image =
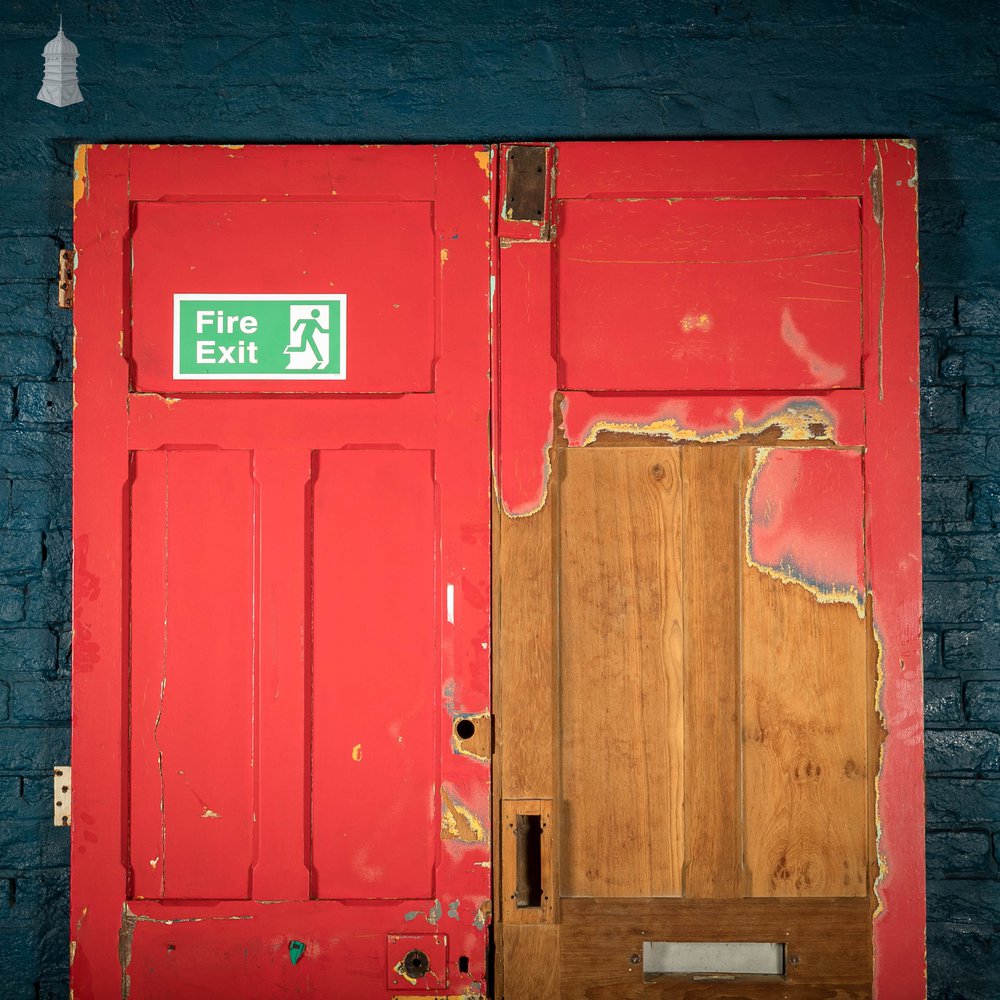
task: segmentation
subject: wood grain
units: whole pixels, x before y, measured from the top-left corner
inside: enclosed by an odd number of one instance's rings
[[[868,717],[870,701],[867,638],[868,624],[850,604],[821,602],[798,582],[775,579],[755,567],[744,564],[742,594],[742,641],[747,893],[754,896],[864,896],[868,891]],[[743,473],[748,479],[753,461],[753,449],[746,450]]]
[[[547,504],[541,511],[527,518],[514,518],[498,515],[494,522],[494,633],[495,775],[505,798],[554,798],[558,785],[554,774],[557,736],[554,616],[554,573],[553,504]]]
[[[501,513],[498,502],[495,506],[493,523],[494,709],[494,829],[503,831],[503,798],[556,798],[558,792],[557,759],[557,683],[554,614],[555,576],[554,503],[550,502],[529,518],[512,518]],[[493,862],[494,912],[497,916],[495,978],[496,995],[514,1000],[528,1000],[544,996],[558,1000],[558,926],[508,923],[503,888],[517,859],[501,835]],[[552,900],[558,904],[558,838],[553,838]]]
[[[505,923],[502,930],[502,948],[504,957],[502,989],[495,993],[504,1000],[559,1000],[562,995],[560,985],[559,951],[560,931],[558,925],[514,925]],[[573,997],[573,993],[568,993],[567,998]]]
[[[684,896],[721,898],[742,896],[742,838],[740,716],[740,669],[739,600],[742,553],[741,513],[742,501],[740,452],[736,449],[711,446],[695,446],[682,448],[684,540],[684,609],[685,857]]]
[[[559,610],[562,753],[562,896],[652,896],[680,894],[683,853],[683,723],[680,458],[677,448],[563,450],[558,495],[560,525]]]
[[[616,899],[571,899],[563,902],[560,936],[560,964],[563,995],[578,1000],[634,1000],[653,996],[723,1000],[777,1000],[793,996],[807,1000],[869,1000],[871,993],[870,905],[863,899],[748,899],[744,900]],[[786,975],[769,979],[744,977],[736,981],[701,981],[681,976],[662,977],[644,984],[641,961],[644,940],[733,941],[748,940],[786,943]]]

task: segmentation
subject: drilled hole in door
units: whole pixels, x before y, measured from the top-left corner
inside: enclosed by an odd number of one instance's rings
[[[474,736],[476,731],[475,723],[470,719],[465,718],[458,721],[456,725],[456,732],[459,738],[463,740],[467,740]]]

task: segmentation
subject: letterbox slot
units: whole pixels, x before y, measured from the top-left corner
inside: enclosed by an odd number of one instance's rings
[[[768,976],[783,976],[785,969],[785,945],[781,943],[716,941],[712,942],[672,941],[645,941],[643,945],[643,969],[644,981],[653,981],[663,976],[678,975],[705,977]]]

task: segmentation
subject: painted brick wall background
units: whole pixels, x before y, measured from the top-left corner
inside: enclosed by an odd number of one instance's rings
[[[930,993],[941,1000],[1000,999],[1000,375],[1000,6],[943,0],[789,0],[601,2],[597,0],[342,0],[63,0],[5,0],[0,11],[0,997],[10,1000],[67,997],[67,831],[51,827],[51,767],[69,757],[70,669],[69,595],[71,319],[56,307],[54,275],[58,248],[71,243],[71,162],[75,141],[415,141],[517,138],[910,136],[919,142],[925,542]],[[44,43],[54,34],[61,6],[68,34],[79,46],[84,104],[61,110],[37,102]]]

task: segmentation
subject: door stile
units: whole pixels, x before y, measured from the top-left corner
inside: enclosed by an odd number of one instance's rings
[[[491,199],[468,198],[468,194],[490,180],[490,148],[442,147],[436,148],[435,238],[439,251],[441,339],[435,371],[437,394],[435,478],[438,487],[441,537],[446,540],[439,558],[438,619],[441,635],[440,738],[441,744],[439,880],[464,887],[459,897],[459,912],[481,930],[491,922],[491,831],[490,754],[481,750],[491,728],[490,657],[490,492],[488,476],[470,474],[470,457],[475,455],[477,470],[489,453],[489,258]],[[486,984],[485,956],[458,951],[471,957],[470,974]],[[471,303],[483,324],[470,328],[460,303]],[[454,948],[469,948],[470,940],[457,932]],[[463,738],[463,719],[476,731]]]
[[[926,991],[925,946],[926,895],[923,827],[924,793],[921,598],[919,399],[916,150],[911,142],[880,139],[864,143],[866,181],[871,195],[863,199],[865,285],[870,291],[865,312],[866,352],[865,385],[868,433],[866,467],[867,551],[874,620],[879,644],[878,709],[885,732],[877,791],[877,871],[874,940],[876,998],[922,997]]]
[[[559,676],[555,621],[557,612],[555,571],[558,545],[558,457],[554,447],[554,415],[556,408],[556,368],[551,351],[552,305],[552,244],[533,223],[505,220],[507,207],[498,194],[497,323],[494,339],[493,469],[495,486],[493,576],[498,613],[494,626],[494,701],[497,724],[495,755],[495,812],[498,835],[494,874],[498,929],[495,996],[542,996],[558,1000],[560,829],[556,819],[561,792],[559,785]],[[519,907],[514,899],[517,815],[528,812],[551,818],[540,837],[548,839],[541,872],[551,879],[540,887],[547,900],[537,907]],[[500,146],[500,178],[503,185],[509,146]],[[535,474],[539,463],[550,469],[552,478],[544,485]],[[545,152],[545,167],[552,169],[552,152]]]
[[[123,979],[116,944],[125,921],[120,900],[126,898],[128,861],[125,832],[128,771],[124,765],[128,692],[125,676],[129,635],[124,571],[129,558],[125,519],[129,466],[126,436],[127,365],[118,347],[129,324],[126,270],[121,262],[129,228],[129,149],[121,146],[90,151],[103,159],[102,197],[91,200],[86,168],[86,146],[78,149],[74,189],[76,242],[88,247],[78,258],[74,326],[86,335],[74,335],[74,465],[101,467],[100,485],[84,492],[74,490],[74,592],[73,763],[76,788],[71,856],[77,873],[71,881],[71,912],[78,914],[72,938],[94,943],[84,962],[72,972],[79,981],[111,982]],[[71,969],[80,953],[71,945]],[[106,891],[110,883],[117,887],[116,894]],[[90,827],[103,831],[96,837]]]

